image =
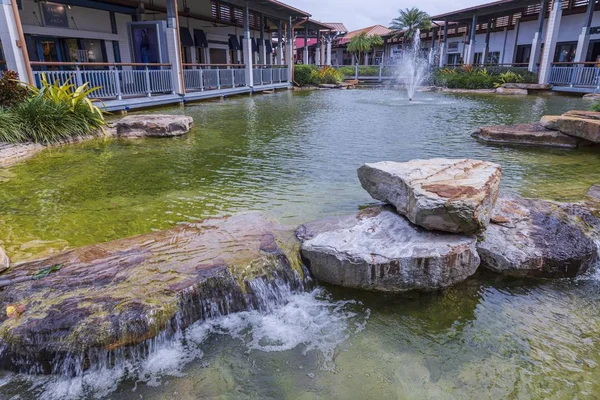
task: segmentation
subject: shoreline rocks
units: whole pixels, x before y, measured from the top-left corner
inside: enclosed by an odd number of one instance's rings
[[[358,175],[362,186],[373,198],[394,205],[399,213],[407,217],[412,223],[427,229],[456,233],[471,233],[485,228],[489,222],[492,209],[498,193],[501,176],[501,167],[497,164],[482,161],[465,159],[431,159],[429,160],[413,160],[405,163],[385,162],[364,165],[359,168]]]
[[[477,271],[480,261],[476,251],[476,237],[428,231],[412,224],[402,216],[397,214],[391,207],[383,206],[367,208],[354,215],[327,218],[300,226],[297,235],[302,242],[301,251],[302,257],[313,276],[320,280],[331,284],[360,289],[390,292],[402,292],[412,290],[430,291],[443,289],[463,281]]]
[[[242,214],[226,218],[214,218],[191,224],[184,224],[169,230],[83,247],[38,261],[19,264],[3,274],[1,279],[15,282],[0,290],[0,341],[2,345],[0,363],[2,367],[24,372],[55,373],[85,368],[85,360],[101,351],[109,352],[142,344],[162,332],[170,334],[201,319],[251,308],[260,309],[261,303],[256,287],[275,296],[281,287],[288,291],[301,287],[303,274],[297,250],[298,243],[292,232],[258,214]],[[33,275],[51,266],[61,266],[58,270],[39,280],[30,280]],[[3,314],[9,305],[22,311],[16,316]]]
[[[548,129],[541,124],[521,124],[505,126],[500,125],[496,126],[486,126],[478,129],[472,136],[482,141],[501,144],[536,145],[549,147],[572,148],[576,148],[581,142],[581,140],[554,130]]]
[[[501,126],[486,126],[480,128],[471,135],[481,141],[484,141],[503,144],[532,145],[548,147],[555,147],[574,148],[592,145],[600,143],[600,112],[572,110],[560,115],[547,115],[542,117],[539,123]]]
[[[504,275],[519,277],[541,277],[550,278],[573,277],[583,274],[598,261],[598,249],[596,243],[589,235],[590,228],[579,218],[572,218],[574,213],[568,209],[582,207],[578,205],[563,205],[547,201],[526,199],[514,196],[498,199],[492,218],[492,222],[486,231],[481,233],[477,246],[477,250],[482,260],[482,267]],[[579,213],[585,211],[580,208]]]

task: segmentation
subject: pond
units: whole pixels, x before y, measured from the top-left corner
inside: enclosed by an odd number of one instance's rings
[[[0,244],[15,261],[36,258],[65,249],[170,227],[179,222],[249,210],[260,210],[291,226],[329,215],[348,214],[373,201],[357,182],[356,169],[364,162],[439,157],[468,157],[499,162],[503,167],[502,190],[530,197],[560,200],[579,200],[590,185],[600,182],[600,153],[591,149],[571,150],[522,148],[482,145],[469,136],[481,125],[532,122],[545,115],[589,106],[581,100],[567,97],[508,97],[422,93],[410,104],[399,92],[384,90],[285,92],[157,110],[161,113],[184,113],[194,117],[195,127],[191,134],[175,139],[100,140],[49,150],[29,161],[0,172]],[[108,371],[92,371],[82,379],[33,378],[6,374],[0,379],[0,398],[90,398],[106,396],[116,399],[267,398],[279,399],[446,398],[594,398],[600,391],[598,372],[600,360],[600,281],[596,276],[552,282],[525,282],[481,273],[461,285],[441,293],[385,296],[319,286],[306,293],[291,294],[288,302],[270,313],[246,312],[191,326],[183,339],[165,343],[145,362]]]

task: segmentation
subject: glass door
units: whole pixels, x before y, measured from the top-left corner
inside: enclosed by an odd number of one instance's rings
[[[35,41],[38,59],[45,62],[60,62],[65,61],[63,54],[61,50],[59,40],[56,38],[36,38]],[[57,66],[45,66],[45,69],[50,70],[58,70],[61,68]]]

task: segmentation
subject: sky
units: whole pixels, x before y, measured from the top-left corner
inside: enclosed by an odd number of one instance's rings
[[[324,22],[343,22],[349,30],[354,30],[377,24],[388,26],[392,19],[396,17],[399,9],[415,7],[434,15],[486,3],[492,0],[394,0],[281,0],[285,3],[312,14],[312,18]]]

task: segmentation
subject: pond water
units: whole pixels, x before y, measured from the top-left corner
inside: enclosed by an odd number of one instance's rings
[[[351,213],[372,201],[357,181],[356,168],[365,162],[438,157],[471,157],[503,164],[503,190],[531,197],[571,201],[580,199],[589,186],[600,181],[600,153],[596,150],[558,150],[491,146],[478,143],[469,134],[480,125],[532,122],[543,116],[589,106],[578,99],[562,97],[500,97],[420,93],[411,104],[398,92],[382,90],[346,91],[286,92],[158,110],[162,113],[184,113],[194,117],[196,127],[190,135],[175,139],[101,140],[49,150],[25,163],[0,172],[0,243],[15,260],[26,260],[69,248],[174,226],[178,222],[248,210],[261,210],[287,224],[295,225],[327,215]],[[291,294],[287,302],[268,313],[246,312],[191,326],[182,339],[162,344],[148,361],[107,371],[91,371],[86,377],[74,379],[36,378],[6,374],[0,377],[0,398],[38,398],[188,399],[205,398],[236,399],[330,399],[597,398],[600,388],[600,280],[595,275],[575,280],[525,282],[481,274],[443,293],[386,296],[318,286],[312,292]]]

